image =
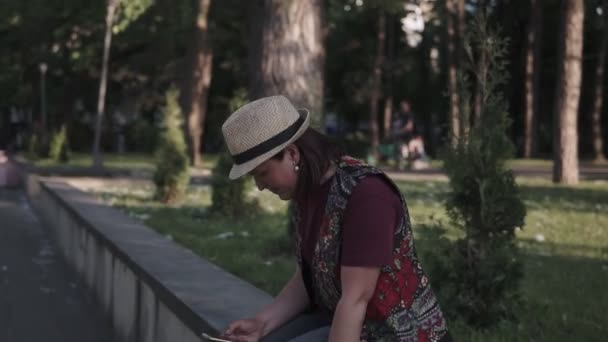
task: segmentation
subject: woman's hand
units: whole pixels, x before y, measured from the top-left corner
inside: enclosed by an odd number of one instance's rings
[[[257,342],[263,337],[265,324],[264,322],[257,318],[252,318],[235,321],[231,323],[228,328],[224,334],[224,336],[232,341],[237,342]]]
[[[294,317],[305,309],[309,305],[308,297],[305,286],[301,277],[301,273],[298,267],[290,280],[275,299],[252,318],[236,321],[230,324],[225,333],[226,338],[232,341],[239,342],[257,342],[263,337]]]

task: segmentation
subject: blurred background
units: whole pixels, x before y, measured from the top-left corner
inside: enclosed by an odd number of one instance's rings
[[[19,184],[19,170],[60,177],[232,273],[275,295],[294,270],[293,235],[288,205],[267,192],[259,192],[250,178],[229,182],[226,176],[232,164],[224,146],[220,125],[237,108],[260,97],[283,94],[297,106],[310,109],[313,126],[342,144],[348,153],[383,168],[408,200],[417,250],[450,323],[456,341],[604,341],[607,333],[606,314],[608,271],[608,189],[606,81],[605,71],[608,42],[608,0],[169,0],[0,0],[0,186]]]
[[[31,0],[26,2],[4,0],[1,5],[0,142],[5,149],[26,152],[34,139],[41,155],[45,157],[52,135],[64,128],[70,152],[147,153],[154,150],[166,90],[173,84],[177,87],[192,164],[199,164],[201,154],[218,152],[223,145],[219,127],[236,104],[275,93],[285,94],[298,106],[311,108],[315,126],[342,141],[353,155],[381,160],[403,101],[407,101],[417,131],[422,137],[427,155],[434,156],[449,136],[458,135],[458,127],[451,124],[468,105],[473,123],[479,103],[475,69],[484,55],[464,48],[474,16],[484,11],[490,24],[506,42],[504,61],[508,77],[498,89],[507,101],[511,124],[508,133],[516,148],[516,157],[554,159],[555,137],[571,129],[568,139],[578,139],[578,158],[602,160],[606,146],[606,106],[602,106],[604,98],[607,26],[604,0],[581,1],[577,22],[568,21],[562,1],[369,0],[251,1],[225,0],[117,0],[86,2],[74,0],[51,1]],[[471,101],[459,101],[457,74],[471,74]],[[577,55],[565,54],[569,43],[583,47]],[[570,34],[573,25],[580,25],[582,35]],[[569,115],[568,124],[558,125],[560,115]]]

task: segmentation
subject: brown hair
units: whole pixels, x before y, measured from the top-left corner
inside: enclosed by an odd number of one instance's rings
[[[295,198],[302,198],[306,190],[321,183],[321,179],[330,167],[332,162],[337,163],[344,154],[343,149],[329,138],[325,135],[309,127],[300,138],[293,143],[298,148],[300,153],[299,172],[298,180],[296,189]],[[284,149],[272,158],[281,160],[284,156]]]

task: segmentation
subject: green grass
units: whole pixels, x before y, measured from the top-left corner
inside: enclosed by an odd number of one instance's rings
[[[153,169],[153,158],[151,155],[135,153],[131,153],[127,154],[111,154],[103,155],[104,162],[104,166],[111,168],[126,168],[149,169]],[[70,156],[70,160],[66,163],[58,163],[49,158],[40,159],[33,161],[34,165],[41,167],[52,167],[56,166],[77,167],[90,167],[92,164],[92,159],[91,154],[78,153],[74,153]]]
[[[202,256],[226,269],[234,274],[275,295],[295,269],[292,247],[283,227],[287,226],[286,203],[267,192],[260,192],[253,189],[248,195],[251,200],[257,198],[263,207],[262,211],[250,213],[250,216],[237,220],[209,214],[208,209],[211,202],[211,193],[208,186],[191,187],[182,206],[171,208],[152,200],[153,186],[135,188],[115,187],[97,191],[96,195],[108,204],[121,208],[132,217],[142,219],[148,226],[180,243]]]
[[[608,181],[585,182],[575,187],[556,186],[544,180],[520,180],[522,195],[528,210],[525,227],[516,234],[524,258],[525,274],[522,287],[528,306],[518,313],[519,323],[504,322],[490,331],[474,331],[457,321],[449,323],[456,341],[602,341],[608,333],[606,314],[608,307],[608,292],[605,288],[608,283]],[[285,203],[265,192],[251,191],[249,197],[257,197],[263,209],[247,219],[230,219],[210,215],[207,210],[210,203],[210,191],[208,187],[192,187],[185,202],[181,207],[167,208],[149,199],[153,189],[105,189],[97,194],[110,204],[117,206],[134,216],[143,218],[147,225],[182,244],[236,275],[275,295],[294,269],[290,243],[285,234]],[[407,198],[419,252],[432,251],[433,241],[427,238],[422,224],[438,220],[448,222],[442,202],[448,190],[447,182],[400,182],[399,185]],[[459,232],[451,229],[450,236],[457,236]],[[221,236],[231,231],[231,236]]]
[[[108,168],[127,169],[154,170],[154,155],[147,153],[127,153],[123,154],[111,153],[107,153],[103,155],[104,161],[104,166]],[[90,153],[72,153],[70,160],[66,163],[59,163],[54,161],[49,158],[45,158],[32,161],[36,166],[43,167],[90,167],[92,164],[92,158]],[[551,170],[553,164],[552,160],[546,159],[512,159],[507,162],[507,167],[519,169],[526,168],[542,168]],[[217,164],[218,154],[202,154],[203,162],[202,167],[211,169]],[[608,163],[600,164],[595,164],[588,160],[583,160],[580,166],[603,167],[608,166]],[[442,165],[442,161],[438,159],[431,159],[430,164],[433,169],[441,169]],[[381,166],[394,166],[393,164],[384,162]]]
[[[103,154],[104,166],[108,168],[129,169],[153,170],[155,161],[153,154],[139,153],[127,153],[121,154],[113,153]],[[31,161],[34,165],[40,167],[71,167],[82,168],[92,166],[92,155],[89,153],[73,153],[67,163],[56,162],[49,158],[44,158]],[[217,155],[213,154],[211,155],[203,154],[203,168],[213,168],[217,161]]]
[[[522,288],[527,301],[527,308],[518,314],[519,323],[505,323],[488,332],[474,332],[456,321],[452,326],[456,340],[471,341],[602,341],[608,330],[605,311],[608,307],[608,292],[604,289],[608,281],[608,182],[585,182],[575,187],[556,186],[545,180],[520,180],[519,184],[528,212],[523,230],[517,232],[518,244],[522,251],[525,270]],[[427,236],[419,228],[421,223],[432,223],[432,218],[446,221],[446,213],[438,203],[444,198],[449,185],[442,182],[405,182],[399,184],[407,199],[417,237]],[[422,251],[432,250],[433,241],[418,238],[417,248]],[[457,231],[447,231],[452,236],[459,235]]]
[[[506,162],[506,166],[509,168],[518,169],[545,169],[552,170],[553,165],[553,161],[550,159],[511,159]],[[579,167],[604,167],[608,166],[608,163],[595,163],[590,160],[580,160]],[[441,169],[443,165],[442,161],[438,159],[431,159],[430,163],[432,168],[437,169]]]

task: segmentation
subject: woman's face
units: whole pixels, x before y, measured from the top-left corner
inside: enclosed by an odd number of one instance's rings
[[[298,173],[293,169],[299,163],[299,152],[295,145],[290,145],[285,150],[282,159],[270,159],[264,162],[249,173],[254,177],[256,185],[260,191],[267,189],[278,196],[283,200],[289,200],[293,198],[296,189]]]

